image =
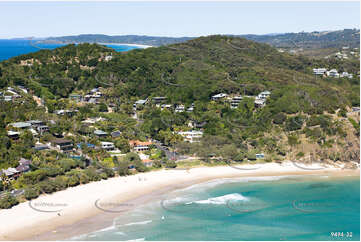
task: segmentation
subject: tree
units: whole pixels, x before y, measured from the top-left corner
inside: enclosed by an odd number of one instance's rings
[[[169,168],[176,168],[177,166],[176,162],[172,160],[168,160],[166,163],[166,167]]]
[[[27,187],[29,188],[25,189],[24,195],[27,200],[30,200],[38,197],[39,195],[39,189],[37,187],[33,186],[31,187]]]
[[[0,200],[0,208],[3,209],[8,209],[18,204],[19,203],[15,197],[9,194],[7,194],[2,198]]]

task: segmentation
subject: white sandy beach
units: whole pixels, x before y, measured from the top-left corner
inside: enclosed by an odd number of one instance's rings
[[[147,45],[137,44],[121,43],[99,43],[97,44],[106,45],[121,45],[132,46],[145,49],[146,48],[155,47],[153,46]]]
[[[270,163],[251,165],[245,165],[234,167],[225,166],[217,167],[205,167],[193,168],[189,170],[163,170],[145,173],[124,177],[116,177],[71,188],[48,195],[43,195],[36,199],[31,201],[30,207],[28,202],[22,203],[8,210],[0,210],[0,240],[16,240],[34,238],[32,237],[51,231],[56,234],[57,228],[66,225],[70,225],[80,220],[93,216],[102,212],[95,204],[97,200],[103,203],[107,202],[119,204],[150,193],[172,185],[179,185],[191,182],[198,183],[213,179],[233,177],[264,176],[292,175],[313,174],[343,176],[347,173],[359,176],[359,169],[355,170],[342,170],[341,168],[327,167],[323,169],[314,170],[310,169],[303,169],[290,162],[285,162],[281,164],[275,163]],[[58,239],[70,238],[66,234],[58,235]],[[61,210],[58,212],[43,212],[46,211],[54,211]],[[79,228],[79,232],[85,232]],[[320,167],[316,164],[314,168]]]

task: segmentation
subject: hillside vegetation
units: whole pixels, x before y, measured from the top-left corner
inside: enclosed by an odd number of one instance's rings
[[[111,119],[112,123],[103,127],[109,131],[120,129],[124,139],[141,139],[154,138],[172,147],[181,153],[192,154],[208,159],[211,150],[214,156],[230,160],[242,160],[246,157],[251,158],[257,152],[267,153],[268,160],[299,159],[312,154],[325,160],[346,161],[359,157],[357,146],[359,132],[347,117],[352,106],[359,106],[359,62],[346,60],[316,60],[280,52],[266,44],[262,44],[241,38],[221,36],[210,36],[195,39],[182,43],[153,48],[133,50],[125,53],[116,53],[111,49],[95,44],[70,45],[53,50],[44,50],[34,53],[13,58],[0,63],[0,87],[21,85],[30,89],[33,94],[44,99],[46,107],[49,113],[45,114],[43,109],[32,109],[18,107],[24,113],[16,114],[12,108],[2,104],[1,108],[3,127],[12,122],[32,118],[59,119],[59,131],[77,133],[76,123],[84,118],[96,115],[106,116]],[[52,112],[57,109],[78,107],[68,99],[70,93],[84,94],[93,87],[103,87],[105,95],[101,106],[107,108],[111,103],[115,112],[111,114],[98,112],[105,109],[96,104],[79,107],[80,112],[70,119],[64,120],[54,117]],[[188,108],[193,102],[195,107],[192,113],[176,113],[158,108],[154,105],[148,105],[137,113],[141,123],[131,122],[132,106],[135,100],[165,95],[169,104],[183,104]],[[191,129],[186,125],[192,120],[206,123],[203,127],[204,135],[202,142],[193,145],[181,142],[175,131]],[[312,74],[312,68],[336,68],[339,72],[346,71],[354,74],[354,78],[339,78],[317,77]],[[210,101],[211,96],[220,92],[232,95],[241,95],[245,97],[236,109],[231,109],[227,103]],[[256,108],[252,99],[245,96],[255,96],[266,89],[272,93],[264,108]],[[351,117],[358,127],[359,119]],[[105,61],[105,56],[114,57],[109,61]]]

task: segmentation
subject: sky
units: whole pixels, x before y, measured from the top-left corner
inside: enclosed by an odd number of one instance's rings
[[[306,32],[332,30],[338,30],[346,28],[360,28],[360,2],[354,2],[229,2],[104,2],[4,2],[0,1],[0,38],[29,37],[45,37],[84,34],[133,35],[170,36],[175,37],[187,36],[192,37],[214,34],[259,34],[297,32],[305,31]]]

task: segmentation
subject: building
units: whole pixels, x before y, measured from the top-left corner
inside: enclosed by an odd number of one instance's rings
[[[37,144],[32,148],[38,151],[43,150],[49,149],[49,146],[44,144],[39,143]]]
[[[211,100],[216,101],[220,100],[228,96],[229,95],[222,93],[218,93],[220,94],[217,94],[211,97]]]
[[[144,142],[137,140],[130,140],[129,143],[130,146],[134,151],[139,152],[145,151],[149,150],[149,146],[152,145],[152,142],[148,141]]]
[[[331,69],[331,70],[327,72],[327,76],[338,78],[339,76],[339,74],[337,70],[335,69]]]
[[[115,148],[114,143],[110,142],[101,142],[101,148],[108,151],[116,149]]]
[[[138,108],[146,104],[148,100],[149,99],[144,99],[146,100],[137,100],[133,105],[133,107],[137,109]]]
[[[44,125],[37,127],[37,130],[41,135],[46,132],[49,132],[49,127],[45,125]]]
[[[263,153],[259,153],[261,154],[256,154],[256,159],[264,159],[265,157]]]
[[[185,110],[185,109],[184,105],[180,104],[182,105],[177,105],[175,109],[176,114],[178,112],[184,112]]]
[[[342,72],[344,73],[340,74],[341,79],[342,77],[346,77],[351,79],[353,76],[354,75],[347,73],[349,72]]]
[[[45,125],[45,122],[40,120],[30,120],[25,122],[28,123],[33,127],[35,128],[41,126]]]
[[[258,94],[258,98],[263,99],[265,99],[269,97],[271,93],[272,92],[266,91],[264,91]]]
[[[7,178],[11,180],[17,178],[20,174],[20,173],[16,168],[10,167],[11,168],[3,169],[2,172]]]
[[[7,134],[8,137],[14,140],[17,140],[19,138],[20,132],[10,131],[8,131]]]
[[[191,142],[189,143],[199,142],[203,135],[203,133],[202,131],[198,131],[193,130],[189,131],[184,131],[178,132],[176,133],[184,137],[184,141]]]
[[[95,130],[94,133],[96,136],[101,137],[105,137],[109,134],[108,133],[101,130]]]
[[[187,110],[188,114],[189,113],[194,111],[194,108],[195,106],[193,102],[191,105]]]
[[[71,151],[73,149],[73,145],[72,141],[64,139],[56,139],[51,142],[53,146],[57,148],[59,150],[65,152]]]
[[[153,103],[158,104],[162,102],[166,101],[166,97],[153,97],[152,99]]]
[[[254,103],[257,108],[264,107],[266,102],[266,100],[264,99],[262,99],[257,96],[254,102]]]
[[[170,104],[162,104],[161,106],[161,110],[168,109],[168,110],[172,108],[172,105]]]
[[[116,131],[111,132],[111,136],[114,138],[120,137],[121,136],[121,132],[118,130]]]
[[[107,55],[109,56],[105,56],[104,60],[107,61],[113,60],[111,59],[113,58],[112,55]]]
[[[240,102],[242,101],[243,97],[241,96],[235,96],[237,97],[233,97],[230,102],[231,107],[232,109],[237,108]]]
[[[314,68],[313,70],[313,74],[317,75],[321,75],[321,76],[325,74],[327,70],[326,68]]]
[[[9,124],[11,126],[15,128],[22,129],[26,129],[31,127],[31,124],[26,122],[18,122]]]

